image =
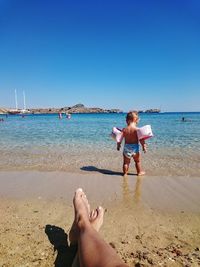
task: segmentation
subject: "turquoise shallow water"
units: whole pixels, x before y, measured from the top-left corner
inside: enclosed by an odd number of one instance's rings
[[[60,121],[57,115],[29,115],[24,118],[20,116],[12,116],[4,117],[4,122],[0,122],[0,130],[1,134],[0,143],[0,150],[1,154],[0,169],[31,169],[79,171],[85,166],[98,166],[113,170],[117,170],[121,161],[121,153],[115,151],[115,142],[111,139],[110,134],[113,126],[124,127],[126,114],[73,114],[70,120],[64,118]],[[148,141],[149,151],[144,158],[147,167],[152,175],[156,166],[156,174],[161,174],[157,170],[160,162],[160,167],[168,171],[172,175],[185,173],[186,168],[184,164],[188,165],[188,161],[196,163],[187,169],[187,175],[199,174],[197,170],[200,154],[200,113],[161,113],[159,114],[141,114],[139,126],[150,124],[154,133],[154,137]],[[186,122],[180,120],[185,116]],[[177,173],[177,168],[182,169]],[[163,167],[165,162],[166,168]]]

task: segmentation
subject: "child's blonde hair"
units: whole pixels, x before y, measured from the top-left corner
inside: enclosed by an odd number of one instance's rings
[[[136,111],[131,111],[127,113],[126,120],[127,124],[131,124],[129,123],[134,122],[137,124],[139,120],[138,112]]]

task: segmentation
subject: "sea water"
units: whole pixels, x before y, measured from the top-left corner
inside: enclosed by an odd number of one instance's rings
[[[97,170],[105,170],[112,172],[121,171],[122,157],[122,152],[116,151],[116,144],[110,136],[111,131],[114,126],[121,128],[126,126],[125,119],[126,113],[120,113],[118,114],[72,114],[71,120],[64,117],[60,120],[57,114],[39,115],[25,115],[25,118],[19,115],[1,116],[5,120],[0,122],[0,170],[25,170],[29,169],[50,171],[51,170],[61,170],[75,172]],[[153,130],[154,138],[147,140],[148,148],[148,153],[142,155],[143,165],[150,175],[185,175],[192,176],[199,175],[200,149],[200,113],[165,113],[147,114],[140,114],[139,127],[150,124]],[[134,172],[134,164],[131,172]],[[185,121],[181,121],[184,116]]]

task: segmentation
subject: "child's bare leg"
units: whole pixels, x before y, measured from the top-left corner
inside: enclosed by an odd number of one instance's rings
[[[123,174],[125,177],[128,173],[130,163],[130,159],[128,158],[124,155],[123,156]]]
[[[143,172],[141,168],[140,153],[136,153],[133,157],[134,161],[135,161],[135,165],[138,177],[139,176],[140,176],[145,174],[144,170]]]
[[[78,248],[80,265],[84,267],[128,267],[121,260],[116,253],[113,248],[102,239],[97,231],[94,229],[90,223],[89,218],[87,206],[87,198],[82,190],[78,189],[75,193],[74,199],[73,204],[74,202],[75,218],[75,222],[77,226],[79,234],[78,235]]]

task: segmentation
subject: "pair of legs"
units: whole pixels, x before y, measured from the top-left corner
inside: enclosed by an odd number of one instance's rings
[[[139,176],[144,175],[145,173],[141,168],[140,154],[139,152],[135,154],[132,157],[135,163],[135,165],[138,177]],[[126,157],[123,153],[123,174],[125,177],[128,173],[129,167],[131,160],[131,158]]]
[[[112,247],[104,241],[101,237],[98,232],[103,222],[104,211],[102,207],[98,207],[96,210],[90,211],[90,206],[87,199],[85,194],[82,189],[77,189],[75,193],[73,201],[74,207],[75,216],[73,224],[69,234],[69,237],[72,243],[78,243],[78,257],[79,263],[81,267],[127,267],[118,256]]]

